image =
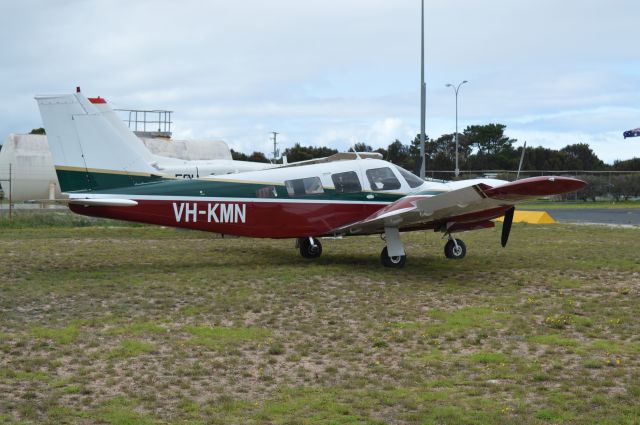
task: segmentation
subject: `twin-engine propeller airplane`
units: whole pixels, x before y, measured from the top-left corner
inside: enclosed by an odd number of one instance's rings
[[[276,168],[188,180],[177,179],[161,174],[131,147],[129,130],[122,126],[113,126],[88,98],[77,94],[36,97],[47,133],[61,189],[70,198],[66,201],[72,211],[84,215],[187,228],[238,236],[268,238],[296,238],[301,255],[306,258],[317,258],[323,253],[319,237],[382,234],[386,243],[380,257],[383,266],[402,267],[407,260],[400,232],[431,229],[449,236],[444,250],[447,258],[460,259],[466,255],[466,244],[452,236],[458,232],[494,227],[493,219],[505,215],[502,233],[502,246],[506,245],[509,236],[515,203],[533,198],[575,191],[585,186],[584,181],[563,177],[536,177],[510,182],[492,179],[480,179],[452,182],[424,181],[404,169],[382,160],[378,154],[344,153],[321,159],[285,165]]]

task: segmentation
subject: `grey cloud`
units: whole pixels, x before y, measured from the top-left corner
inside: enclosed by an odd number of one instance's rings
[[[334,143],[336,148],[346,148],[351,138],[367,138],[383,145],[382,137],[398,137],[406,141],[419,128],[419,1],[366,0],[307,2],[287,0],[233,2],[188,0],[180,2],[166,0],[110,1],[86,0],[70,1],[25,0],[0,4],[0,35],[6,42],[0,58],[0,131],[25,131],[40,124],[33,94],[70,91],[79,84],[87,95],[102,95],[121,107],[175,109],[177,136],[221,137],[246,150],[268,148],[268,130],[283,131],[283,142]],[[561,140],[578,133],[601,141],[601,134],[615,134],[627,121],[640,123],[637,113],[640,63],[634,57],[640,4],[634,0],[503,1],[440,0],[426,2],[427,32],[428,133],[434,137],[453,128],[453,95],[443,84],[467,79],[472,82],[461,91],[461,114],[466,122],[502,121],[515,131],[545,131],[544,143],[552,143],[554,131]],[[370,130],[387,119],[398,119],[402,124],[384,133]]]

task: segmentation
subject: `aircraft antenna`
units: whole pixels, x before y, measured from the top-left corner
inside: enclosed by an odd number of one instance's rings
[[[352,145],[351,144],[351,149],[354,153],[355,154],[357,159],[362,159],[357,150],[356,149],[356,144],[355,139]]]
[[[521,156],[517,173],[516,180],[518,180],[523,163],[524,155],[525,155],[526,147],[527,142],[525,140]]]

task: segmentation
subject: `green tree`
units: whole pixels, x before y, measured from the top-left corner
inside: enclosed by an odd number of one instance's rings
[[[296,162],[308,160],[330,156],[338,152],[337,150],[325,147],[315,147],[311,146],[305,147],[301,146],[298,142],[292,147],[286,149],[283,154],[287,157],[288,162]]]
[[[606,167],[603,161],[599,159],[591,149],[588,144],[583,143],[579,143],[566,146],[560,150],[561,154],[565,155],[564,164],[567,170],[602,170]]]
[[[35,128],[31,130],[29,134],[42,135],[46,135],[46,132],[44,128],[40,127],[41,128]]]
[[[247,161],[247,155],[241,152],[237,152],[232,149],[230,149],[231,155],[233,160],[246,161]]]
[[[614,161],[613,169],[619,171],[640,171],[640,158],[634,156],[634,158],[627,160],[622,161],[618,160]]]
[[[373,150],[371,146],[366,144],[367,143],[355,143],[353,147],[349,149],[349,152],[372,152]]]
[[[409,146],[403,144],[400,140],[397,139],[387,147],[387,160],[406,169],[412,170],[416,167],[417,158],[413,157],[411,150]]]
[[[517,141],[508,137],[504,134],[505,124],[493,124],[468,126],[463,132],[467,146],[477,152],[469,165],[473,168],[478,169],[497,169],[499,168],[510,169],[517,165],[513,144]]]
[[[270,162],[267,158],[264,153],[256,151],[255,151],[250,155],[248,156],[247,160],[253,162],[269,163]]]

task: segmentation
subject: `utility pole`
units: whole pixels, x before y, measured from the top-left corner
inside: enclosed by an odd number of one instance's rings
[[[274,131],[272,132],[273,138],[273,162],[275,165],[278,155],[279,157],[279,151],[277,148],[277,136],[279,133]]]
[[[426,137],[425,133],[426,119],[426,89],[425,76],[424,53],[424,0],[422,0],[421,19],[421,122],[420,145],[420,178],[425,179],[425,141]]]

